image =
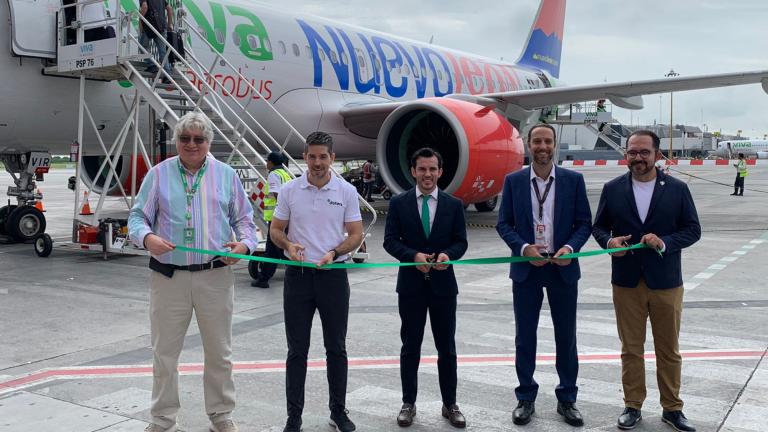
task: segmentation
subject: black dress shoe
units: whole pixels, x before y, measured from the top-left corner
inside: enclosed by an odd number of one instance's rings
[[[416,408],[414,404],[404,403],[397,417],[397,422],[399,426],[403,427],[407,427],[412,425],[414,418],[416,414]]]
[[[301,417],[291,416],[287,419],[286,424],[282,432],[301,432],[301,428],[302,422]]]
[[[694,426],[690,423],[681,410],[676,411],[663,411],[662,416],[662,421],[668,424],[677,431],[686,432],[695,432],[696,430]]]
[[[578,427],[583,426],[584,422],[581,414],[575,406],[575,402],[560,402],[559,400],[557,407],[557,413],[564,417],[565,422],[572,426]]]
[[[448,406],[444,405],[442,407],[442,416],[447,419],[451,425],[457,428],[466,428],[466,420],[464,416],[461,412],[456,404],[452,404]]]
[[[535,411],[534,401],[530,401],[520,400],[517,407],[513,412],[513,420],[514,424],[519,425],[524,425],[528,424],[531,420],[531,418]]]
[[[640,410],[634,409],[635,408],[626,407],[623,412],[619,417],[617,423],[617,427],[620,429],[627,430],[634,429],[637,425],[642,419]]]

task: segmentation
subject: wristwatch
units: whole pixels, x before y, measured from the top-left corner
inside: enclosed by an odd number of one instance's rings
[[[331,252],[333,255],[332,260],[334,260],[334,262],[339,255],[338,251],[335,249],[333,249],[328,252]]]

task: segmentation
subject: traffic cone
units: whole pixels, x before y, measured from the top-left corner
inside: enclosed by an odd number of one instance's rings
[[[41,212],[45,212],[42,202],[42,198],[35,202],[34,207],[40,211]],[[41,194],[41,190],[38,188],[36,192],[42,196]]]
[[[84,191],[84,202],[80,212],[80,215],[93,215],[93,213],[91,210],[88,199],[88,191]]]

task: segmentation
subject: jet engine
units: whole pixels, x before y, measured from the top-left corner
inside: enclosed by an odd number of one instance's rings
[[[410,172],[410,155],[421,147],[430,147],[438,151],[443,157],[443,174],[437,183],[440,188],[462,200],[466,204],[475,203],[479,211],[493,209],[497,195],[502,191],[504,176],[522,167],[524,158],[523,142],[517,129],[491,106],[483,106],[470,102],[448,98],[428,98],[405,104],[393,111],[382,124],[377,141],[377,156],[380,173],[390,189],[396,194],[414,187],[415,181]]]
[[[768,151],[757,151],[757,159],[768,159]]]
[[[106,160],[106,156],[89,156],[83,155],[83,160],[81,176],[82,181],[96,193],[100,194],[104,191],[110,169],[108,165],[102,166]],[[108,195],[115,196],[122,196],[121,190],[118,184],[121,184],[126,194],[130,197],[134,174],[132,170],[133,155],[122,155],[113,161],[118,176],[113,175],[108,187],[106,189]],[[143,157],[139,157],[136,166],[136,194],[148,170]]]

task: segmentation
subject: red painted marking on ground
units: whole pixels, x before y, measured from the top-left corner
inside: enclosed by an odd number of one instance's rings
[[[112,376],[150,376],[152,372],[152,366],[142,365],[140,366],[118,366],[67,368],[44,370],[22,377],[0,383],[0,389],[14,389],[50,380],[80,377],[105,378]],[[763,351],[744,351],[732,350],[714,351],[689,351],[680,353],[684,359],[748,359],[762,357]],[[281,372],[285,370],[285,361],[260,361],[235,363],[233,367],[235,371],[272,371]],[[514,362],[514,355],[505,354],[502,355],[461,356],[457,359],[458,363],[464,365],[497,363],[510,364]],[[399,358],[354,358],[349,360],[349,367],[378,367],[395,366],[399,364]],[[621,353],[588,353],[579,355],[579,359],[584,362],[597,361],[620,361]],[[182,373],[203,373],[203,364],[183,364],[177,369]],[[307,363],[310,369],[324,368],[327,363],[323,360],[312,360]],[[556,360],[556,356],[552,354],[542,354],[537,356],[537,362],[551,362]],[[436,356],[426,356],[421,359],[422,364],[434,365],[437,361]],[[655,353],[650,352],[643,355],[646,360],[655,360]]]
[[[749,159],[746,161],[747,165],[756,165],[757,161],[756,159]]]
[[[595,166],[603,166],[607,165],[607,161],[605,160],[596,160],[595,162]]]
[[[722,165],[729,165],[730,160],[715,160],[715,165],[721,166]]]
[[[690,163],[690,165],[695,166],[703,166],[704,162],[704,160],[691,160]]]
[[[574,160],[573,162],[573,166],[583,166],[584,164],[584,160]]]

